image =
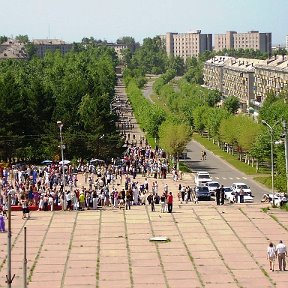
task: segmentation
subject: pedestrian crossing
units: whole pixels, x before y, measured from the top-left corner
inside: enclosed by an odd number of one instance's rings
[[[235,180],[233,181],[239,180],[237,181],[242,180],[246,180],[249,178],[242,176],[244,177],[219,177],[215,176],[215,177],[210,176],[213,180],[217,181],[222,180]]]

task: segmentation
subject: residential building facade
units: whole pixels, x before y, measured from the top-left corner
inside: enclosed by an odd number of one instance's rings
[[[194,32],[182,33],[172,33],[170,32],[166,33],[166,51],[168,55],[172,55],[176,57],[178,56],[184,59],[184,61],[194,56],[196,57],[200,54],[206,51],[212,51],[212,34],[201,34],[201,30],[198,30]]]
[[[61,53],[63,55],[68,52],[72,50],[73,46],[73,44],[68,44],[62,40],[56,39],[35,39],[31,41],[37,49],[36,51],[36,55],[39,57],[43,58],[48,51],[53,52],[59,50]]]
[[[207,87],[211,89],[215,89],[223,93],[223,68],[226,62],[233,58],[225,56],[216,56],[206,61],[205,65],[203,69],[204,82]]]
[[[221,92],[224,97],[235,96],[239,98],[242,111],[246,111],[251,106],[261,106],[268,92],[272,91],[277,94],[283,90],[288,88],[288,59],[284,56],[276,56],[268,60],[248,59],[241,58],[237,59],[232,57],[218,56],[206,61],[203,72],[204,76],[204,85],[211,89],[216,89]]]
[[[266,61],[266,63],[258,64],[255,70],[255,100],[259,103],[263,102],[267,94],[271,91],[275,92],[277,94],[283,90],[288,88],[288,60],[287,56],[280,55]]]
[[[250,31],[246,33],[238,33],[235,31],[229,31],[224,34],[214,34],[214,51],[220,51],[224,49],[248,49],[259,50],[264,53],[271,55],[272,51],[272,33],[259,33],[259,31]]]

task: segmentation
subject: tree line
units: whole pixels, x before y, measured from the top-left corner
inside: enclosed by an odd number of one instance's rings
[[[35,57],[27,61],[11,60],[4,60],[0,62],[0,117],[1,121],[0,136],[0,158],[5,161],[25,161],[36,162],[47,158],[54,159],[59,158],[59,129],[56,123],[60,119],[63,123],[63,137],[66,148],[64,152],[67,159],[78,158],[88,159],[87,158],[103,156],[115,156],[122,147],[122,140],[116,130],[115,122],[117,118],[111,111],[110,104],[114,96],[116,80],[115,68],[118,62],[116,55],[113,49],[102,46],[98,48],[90,47],[83,48],[80,52],[71,52],[62,56],[60,52],[49,53],[42,59]]]

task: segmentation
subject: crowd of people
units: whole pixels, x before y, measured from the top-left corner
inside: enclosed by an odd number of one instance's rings
[[[112,159],[108,165],[103,161],[84,164],[80,164],[76,167],[72,165],[65,165],[65,172],[62,171],[63,166],[56,163],[50,163],[46,165],[38,166],[25,165],[13,166],[10,168],[0,168],[0,175],[2,175],[2,181],[0,187],[0,206],[4,216],[8,208],[8,195],[11,195],[11,206],[18,206],[22,207],[23,215],[23,219],[30,217],[30,210],[49,211],[62,209],[71,211],[74,210],[95,209],[109,207],[130,209],[134,205],[142,205],[146,204],[151,205],[152,212],[156,210],[154,206],[161,203],[161,212],[172,212],[173,194],[169,193],[167,184],[161,192],[159,189],[157,179],[166,179],[167,173],[171,170],[164,151],[158,148],[152,149],[149,145],[138,147],[128,147],[123,159]],[[79,173],[82,174],[81,178],[85,182],[79,188],[78,181]],[[153,184],[149,185],[148,178],[153,178]],[[141,177],[136,179],[136,175],[140,175]]]

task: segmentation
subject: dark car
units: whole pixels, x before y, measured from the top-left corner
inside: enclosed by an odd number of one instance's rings
[[[196,186],[195,189],[195,193],[199,201],[200,200],[206,200],[210,201],[211,199],[211,194],[207,186]]]

